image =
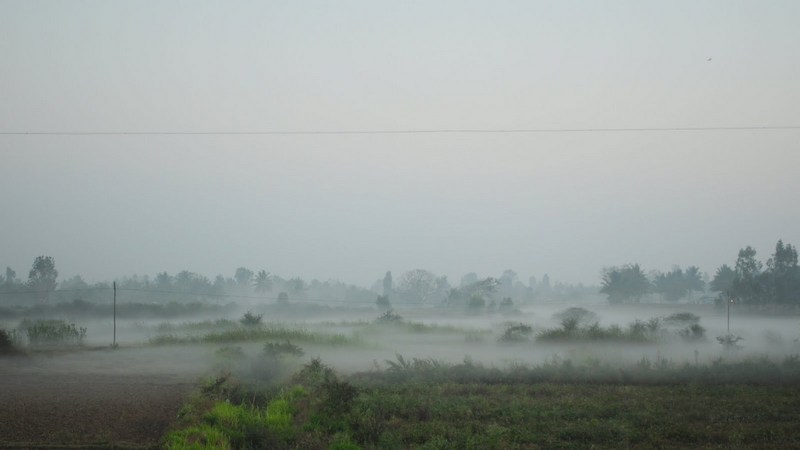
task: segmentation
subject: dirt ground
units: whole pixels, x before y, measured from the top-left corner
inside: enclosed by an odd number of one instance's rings
[[[204,355],[201,350],[144,349],[85,351],[0,359],[0,448],[140,448],[157,447],[161,439],[174,422],[183,403],[207,369]]]

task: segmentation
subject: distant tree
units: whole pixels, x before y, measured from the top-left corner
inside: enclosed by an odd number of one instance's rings
[[[285,306],[289,304],[289,297],[288,293],[284,292],[280,292],[277,299],[277,304],[283,306]]]
[[[387,271],[383,279],[383,296],[387,297],[390,296],[393,288],[393,281],[391,271]]]
[[[467,304],[467,308],[468,312],[474,313],[478,313],[483,311],[486,306],[486,302],[482,295],[476,293],[476,294],[471,295]]]
[[[69,279],[63,281],[59,283],[59,289],[64,290],[81,290],[89,288],[89,284],[84,281],[80,275],[76,275]]]
[[[650,291],[651,286],[646,276],[638,264],[633,264],[620,267],[605,268],[601,275],[602,285],[600,292],[606,295],[610,303],[619,303],[631,301],[640,301],[641,298]]]
[[[12,292],[16,289],[18,282],[16,276],[16,272],[9,267],[7,267],[5,273],[5,278],[3,281],[3,290],[7,292]]]
[[[548,275],[549,274],[544,274],[541,281],[539,285],[539,292],[543,295],[549,295],[551,292],[551,286],[550,279]]]
[[[688,289],[684,279],[685,275],[681,268],[676,268],[665,274],[659,273],[655,275],[653,283],[653,290],[662,296],[662,298],[668,301],[674,302],[685,296],[688,291]]]
[[[688,292],[691,296],[692,292],[700,292],[705,291],[706,283],[703,279],[703,275],[698,267],[694,266],[689,266],[686,270],[684,274],[684,281]]]
[[[510,296],[513,294],[513,290],[514,282],[517,280],[518,274],[514,271],[510,269],[506,269],[502,274],[499,279],[499,284],[500,290],[501,295],[506,296]]]
[[[55,269],[55,262],[53,257],[47,256],[40,256],[35,259],[29,274],[28,286],[36,292],[37,299],[47,301],[52,293],[55,289],[57,284],[56,280],[59,272]]]
[[[718,268],[713,279],[710,284],[711,291],[722,293],[727,293],[732,286],[736,278],[736,271],[726,264],[724,264]]]
[[[234,278],[240,287],[249,287],[254,274],[254,272],[244,267],[240,267],[235,270]]]
[[[437,293],[437,277],[432,273],[426,270],[416,269],[405,272],[400,279],[398,289],[413,301],[419,303],[430,303],[434,298]]]
[[[294,293],[300,293],[306,290],[307,286],[306,282],[302,278],[296,277],[287,281],[287,284],[290,290]]]
[[[472,284],[478,281],[478,277],[476,273],[472,272],[465,274],[461,277],[459,287],[464,287]]]
[[[487,277],[487,278],[476,281],[469,285],[463,287],[462,289],[468,297],[476,294],[486,298],[490,298],[495,294],[500,283],[499,280],[492,277]]]
[[[263,293],[268,292],[272,290],[272,279],[269,272],[267,272],[264,270],[260,270],[255,278],[254,285],[255,291],[259,293]]]
[[[166,271],[157,274],[154,280],[154,284],[156,289],[163,290],[170,290],[172,287],[172,278]]]
[[[386,295],[378,295],[376,301],[376,306],[381,310],[390,310],[391,308],[391,304],[388,296]]]
[[[790,244],[784,244],[780,239],[776,245],[775,251],[771,258],[767,261],[767,270],[765,275],[770,301],[781,304],[795,303],[800,301],[800,268],[798,268],[798,254],[796,249]]]
[[[183,292],[200,294],[205,293],[210,293],[212,290],[211,282],[203,275],[185,270],[183,270],[176,275],[173,280],[173,284],[172,288]]]
[[[731,294],[746,304],[754,304],[763,303],[763,289],[761,273],[762,267],[762,263],[755,258],[757,252],[752,247],[748,246],[740,250],[738,256],[735,268],[736,277],[731,288]]]

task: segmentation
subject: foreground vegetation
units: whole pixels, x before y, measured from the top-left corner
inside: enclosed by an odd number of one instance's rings
[[[325,366],[318,358],[310,361],[286,383],[269,387],[243,384],[226,375],[208,381],[183,410],[181,426],[165,438],[167,448],[429,449],[471,448],[478,449],[550,448],[689,447],[758,447],[787,448],[800,446],[800,358],[794,357],[779,363],[760,359],[728,364],[721,360],[707,366],[641,363],[612,373],[612,368],[581,366],[563,360],[536,367],[489,368],[466,361],[462,364],[450,365],[428,359],[406,359],[399,355],[385,364],[387,368],[345,377]]]

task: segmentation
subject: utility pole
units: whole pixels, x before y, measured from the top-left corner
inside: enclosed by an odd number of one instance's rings
[[[116,348],[117,347],[116,340],[116,295],[117,291],[116,287],[116,283],[114,280],[113,285],[113,339],[112,348]]]
[[[729,296],[727,304],[727,334],[730,335],[730,308],[732,303],[734,303],[734,298]]]

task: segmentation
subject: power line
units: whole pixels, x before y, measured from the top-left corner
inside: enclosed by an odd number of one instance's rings
[[[800,125],[790,125],[786,126],[734,126],[700,127],[659,127],[583,128],[530,128],[486,129],[414,129],[392,130],[306,130],[284,131],[277,130],[257,131],[135,131],[10,131],[0,132],[3,136],[258,136],[281,135],[285,136],[304,135],[397,135],[424,134],[524,134],[547,133],[594,133],[663,132],[741,131],[799,130]]]

